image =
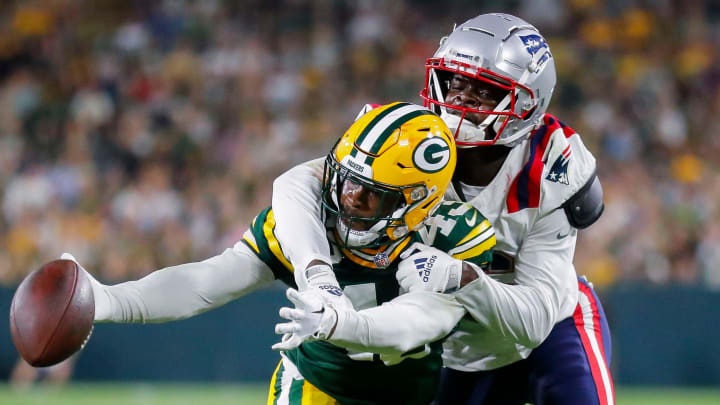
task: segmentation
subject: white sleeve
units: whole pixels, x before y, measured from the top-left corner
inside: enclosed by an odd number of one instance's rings
[[[273,272],[249,248],[239,241],[233,248],[227,249],[221,254],[200,262],[178,265],[156,271],[141,279],[110,286],[102,286],[100,291],[94,290],[96,301],[95,321],[104,321],[130,323],[161,322],[186,318],[219,306],[268,284],[274,280]]]
[[[528,348],[535,348],[548,336],[555,323],[570,315],[573,308],[577,301],[577,280],[572,262],[577,231],[570,226],[562,210],[556,210],[550,214],[539,219],[530,230],[515,260],[515,285],[503,284],[482,273],[479,278],[460,289],[455,295],[458,302],[462,303],[473,318],[483,326],[498,331],[503,335]],[[557,237],[564,234],[568,235],[563,238]]]
[[[272,207],[276,221],[275,236],[283,247],[285,253],[295,269],[306,269],[309,263],[316,259],[331,264],[329,246],[324,225],[321,218],[322,207],[320,201],[324,163],[324,158],[320,158],[299,165],[286,172],[276,179],[273,184]]]
[[[339,310],[337,325],[330,341],[334,344],[354,351],[393,355],[403,353],[439,339],[449,334],[465,313],[465,309],[452,295],[421,291],[404,294],[379,306],[359,311],[349,310]]]

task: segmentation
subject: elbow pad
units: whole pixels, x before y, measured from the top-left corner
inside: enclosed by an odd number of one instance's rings
[[[601,184],[596,174],[593,174],[586,184],[563,204],[563,208],[570,224],[577,229],[583,229],[593,224],[601,215],[604,209],[603,198],[603,192]]]

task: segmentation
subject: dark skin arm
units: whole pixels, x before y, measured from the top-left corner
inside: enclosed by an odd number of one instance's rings
[[[461,288],[479,277],[476,271],[472,267],[472,266],[465,262],[463,262],[463,267],[461,281],[460,286]]]

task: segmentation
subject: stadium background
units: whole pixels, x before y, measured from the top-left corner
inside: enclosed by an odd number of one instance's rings
[[[270,201],[272,179],[295,164],[324,154],[366,102],[420,101],[425,60],[455,23],[484,12],[501,11],[516,14],[535,24],[548,39],[558,66],[558,84],[549,111],[578,131],[598,159],[607,209],[597,224],[579,235],[575,266],[594,282],[604,301],[614,334],[613,369],[619,391],[631,386],[719,386],[720,356],[711,349],[719,340],[720,276],[720,120],[720,4],[712,1],[637,0],[393,1],[288,0],[284,1],[5,0],[0,5],[0,306],[6,314],[14,289],[25,274],[68,250],[106,284],[138,278],[157,268],[212,256],[237,241],[254,215]],[[194,319],[161,326],[100,325],[76,366],[73,383],[145,381],[265,383],[277,359],[269,348],[282,290],[279,286]],[[17,358],[6,323],[0,323],[0,377],[9,378]],[[22,403],[9,390],[1,389],[0,403]]]

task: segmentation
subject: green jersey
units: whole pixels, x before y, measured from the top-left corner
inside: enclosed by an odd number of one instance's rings
[[[335,275],[343,291],[357,310],[373,307],[391,300],[399,295],[399,285],[395,276],[400,254],[416,241],[446,252],[454,257],[477,265],[484,269],[489,267],[495,242],[494,231],[486,218],[470,204],[458,202],[443,202],[434,212],[421,229],[380,249],[343,249],[334,244],[333,230],[328,231]],[[307,381],[344,404],[415,403],[429,403],[434,396],[442,364],[441,353],[441,342],[432,342],[430,355],[420,358],[408,358],[396,365],[388,366],[377,355],[354,353],[325,341],[304,342],[300,347],[285,353]],[[274,232],[275,222],[272,209],[268,207],[254,219],[243,240],[272,271],[277,278],[295,288],[293,268]]]

